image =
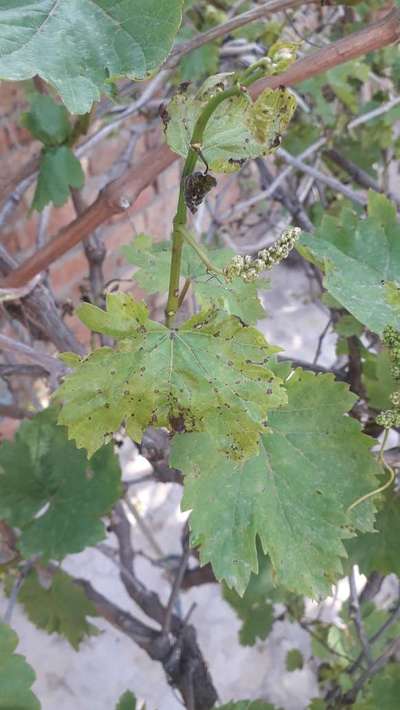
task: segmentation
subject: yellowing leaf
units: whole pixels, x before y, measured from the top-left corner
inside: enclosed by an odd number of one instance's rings
[[[265,429],[265,420],[269,409],[284,401],[285,395],[280,383],[268,367],[269,358],[275,351],[255,329],[243,325],[239,319],[214,310],[199,313],[174,331],[148,319],[146,306],[123,293],[107,296],[107,312],[87,304],[78,309],[80,318],[91,329],[116,338],[119,342],[116,349],[101,348],[82,360],[72,375],[68,376],[58,392],[64,404],[58,421],[69,428],[69,436],[92,454],[124,424],[129,435],[139,441],[147,425],[165,426],[174,431],[209,431],[217,448],[229,456],[240,460],[257,452],[259,433]]]
[[[268,154],[280,144],[281,138],[293,115],[296,107],[296,99],[285,89],[266,89],[254,104],[248,97],[242,96],[232,97],[222,103],[212,115],[205,129],[202,144],[202,153],[212,171],[226,173],[235,172],[245,160]],[[212,95],[219,90],[224,81],[224,75],[218,75],[206,81],[195,96],[185,93],[177,93],[168,106],[168,121],[166,127],[166,136],[169,146],[178,154],[185,158],[189,150],[195,123]]]

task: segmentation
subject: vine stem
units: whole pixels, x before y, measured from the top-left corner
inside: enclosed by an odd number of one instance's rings
[[[349,512],[357,506],[364,502],[370,498],[375,496],[385,491],[392,484],[395,479],[395,473],[392,467],[385,461],[384,456],[384,452],[386,444],[388,439],[389,433],[389,429],[386,429],[385,432],[380,449],[378,457],[378,462],[382,464],[383,469],[388,471],[389,477],[387,481],[383,485],[359,498],[350,505],[347,512]]]
[[[177,211],[173,221],[172,242],[172,248],[169,289],[166,310],[166,323],[168,327],[172,327],[179,307],[179,287],[183,245],[185,237],[183,231],[187,221],[187,208],[185,200],[185,187],[187,178],[194,172],[201,148],[205,129],[209,120],[218,107],[225,101],[236,96],[246,95],[243,86],[236,85],[230,88],[220,92],[211,98],[199,116],[194,127],[189,150],[181,177]]]

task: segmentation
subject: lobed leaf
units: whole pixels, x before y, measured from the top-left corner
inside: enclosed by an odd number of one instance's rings
[[[368,203],[368,218],[359,220],[348,208],[344,209],[338,219],[326,215],[314,236],[302,235],[299,242],[322,265],[325,272],[324,284],[330,294],[361,322],[374,332],[381,334],[387,324],[399,329],[400,319],[400,227],[395,206],[383,195],[370,191]]]
[[[72,133],[72,127],[70,123],[68,113],[64,106],[57,104],[49,95],[35,94],[31,100],[31,105],[30,110],[22,115],[21,124],[29,130],[32,136],[48,146],[55,146],[60,145],[66,142]]]
[[[23,656],[14,653],[18,643],[18,638],[15,632],[7,625],[1,622],[0,624],[0,708],[4,710],[40,710],[40,705],[36,697],[30,689],[36,678],[34,671],[28,664]]]
[[[252,572],[257,573],[258,563],[256,541],[258,536],[265,553],[269,555],[279,583],[294,592],[312,597],[330,594],[331,584],[343,574],[341,559],[347,555],[342,540],[353,536],[356,529],[363,531],[373,530],[374,507],[370,500],[358,506],[348,515],[347,508],[359,497],[376,487],[376,478],[379,468],[369,450],[373,441],[362,434],[358,422],[343,415],[353,407],[355,398],[344,384],[338,383],[329,375],[318,376],[298,370],[287,380],[288,404],[269,413],[269,432],[262,435],[259,455],[235,465],[220,455],[210,437],[205,432],[175,437],[172,443],[171,464],[185,473],[183,510],[192,510],[191,523],[194,544],[199,545],[202,565],[210,561],[216,576],[243,595]]]
[[[78,451],[66,436],[66,430],[56,424],[54,411],[47,410],[22,424],[15,437],[14,442],[5,441],[0,448],[0,517],[21,530],[18,546],[25,558],[38,554],[48,558],[60,559],[68,554],[80,552],[87,546],[95,544],[104,538],[105,530],[101,517],[109,511],[120,495],[120,469],[111,446],[99,451],[89,464],[83,451]]]
[[[276,349],[268,345],[261,333],[243,324],[238,318],[213,310],[198,314],[174,331],[149,319],[145,304],[137,302],[128,295],[121,293],[107,297],[107,312],[86,303],[78,311],[79,318],[92,330],[114,337],[119,341],[116,349],[100,348],[82,360],[57,392],[64,402],[59,421],[68,427],[70,437],[76,440],[78,446],[87,448],[90,456],[124,424],[127,432],[134,440],[140,440],[147,425],[164,426],[173,431],[209,431],[216,449],[231,457],[241,459],[257,452],[259,433],[264,430],[267,413],[274,406],[286,400],[280,381],[267,366]]]
[[[168,55],[180,24],[183,0],[133,0],[55,0],[2,0],[0,11],[0,79],[23,80],[38,75],[57,89],[69,111],[73,113],[88,113],[94,101],[98,101],[113,80],[124,77],[136,80],[144,79],[153,73]]]
[[[47,204],[52,203],[56,206],[62,206],[70,198],[70,187],[79,189],[83,186],[85,177],[80,162],[68,146],[63,145],[58,147],[44,149],[41,156],[38,179],[32,205],[32,208],[38,211],[42,211]]]
[[[46,588],[40,583],[36,572],[32,571],[25,580],[18,596],[18,600],[22,605],[26,614],[31,622],[38,628],[43,630],[50,634],[56,633],[66,639],[76,651],[84,639],[90,636],[98,635],[100,631],[88,621],[87,616],[94,617],[98,615],[94,606],[88,599],[82,589],[75,584],[68,574],[60,570],[53,575],[50,587]]]

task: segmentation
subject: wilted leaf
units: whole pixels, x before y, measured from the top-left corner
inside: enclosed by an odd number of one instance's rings
[[[228,173],[236,171],[245,160],[268,154],[280,144],[282,135],[285,131],[294,113],[296,106],[296,99],[285,89],[266,89],[254,103],[245,96],[232,97],[223,102],[212,115],[205,128],[202,144],[202,153],[212,171],[217,172]],[[218,75],[207,80],[194,97],[187,92],[179,93],[174,97],[168,106],[168,121],[166,127],[166,136],[168,144],[175,152],[184,157],[188,154],[196,121],[211,97],[220,89],[224,82],[226,75]]]

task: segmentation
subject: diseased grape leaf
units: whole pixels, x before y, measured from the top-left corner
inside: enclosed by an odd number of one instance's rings
[[[36,188],[33,200],[32,207],[38,211],[42,211],[47,204],[52,203],[58,207],[63,205],[70,198],[70,187],[78,189],[82,188],[85,178],[80,162],[68,146],[63,145],[55,148],[47,148],[42,151]]]
[[[269,432],[261,436],[261,452],[249,460],[235,465],[218,454],[210,437],[203,433],[176,436],[172,443],[171,465],[182,470],[185,476],[183,510],[192,510],[191,525],[194,544],[199,546],[202,565],[210,561],[216,576],[243,595],[252,572],[258,572],[256,541],[257,535],[265,553],[270,556],[278,583],[294,592],[312,597],[329,594],[332,583],[342,575],[341,559],[347,555],[342,541],[355,534],[355,529],[366,531],[373,529],[374,506],[370,499],[347,513],[347,508],[359,497],[376,488],[376,475],[381,471],[369,450],[373,440],[362,434],[358,422],[344,414],[351,409],[356,399],[344,384],[335,382],[331,375],[318,375],[296,370],[286,383],[290,403],[271,412],[268,418]]]
[[[49,95],[39,94],[35,93],[31,100],[30,110],[22,115],[21,122],[23,126],[29,130],[32,136],[48,146],[55,146],[60,145],[66,142],[72,133],[72,127],[69,120],[68,112],[64,106],[56,103]]]
[[[38,628],[44,630],[49,634],[56,633],[66,639],[76,651],[84,639],[90,636],[98,635],[100,631],[88,621],[87,617],[98,617],[95,607],[88,599],[82,589],[73,582],[69,575],[59,569],[52,577],[50,587],[46,588],[39,582],[36,571],[32,571],[25,580],[19,592],[18,599],[30,621]]]
[[[215,172],[229,173],[237,171],[245,160],[269,154],[280,144],[282,135],[285,131],[296,109],[296,100],[288,90],[283,88],[278,90],[266,89],[255,102],[243,95],[229,98],[220,105],[212,115],[205,128],[202,144],[202,153],[210,169]],[[227,75],[221,74],[209,78],[194,96],[187,92],[180,92],[172,99],[167,108],[168,118],[165,129],[167,142],[172,150],[185,158],[190,148],[194,126],[198,118],[212,96],[221,89]]]
[[[183,0],[121,0],[117,3],[104,0],[43,0],[35,3],[30,0],[2,0],[0,11],[0,79],[23,80],[38,75],[56,87],[68,109],[73,113],[88,113],[94,101],[98,101],[112,80],[123,77],[134,79],[145,79],[161,64],[168,54],[180,24]]]
[[[98,452],[88,464],[84,451],[78,451],[67,438],[65,428],[57,426],[55,413],[47,409],[29,421],[25,421],[17,432],[13,442],[4,441],[0,448],[0,517],[21,530],[18,546],[26,558],[36,554],[49,558],[60,559],[68,554],[80,552],[87,546],[95,544],[106,536],[101,517],[107,513],[120,495],[120,469],[111,445]]]
[[[245,283],[241,278],[235,278],[232,282],[228,283],[222,278],[209,274],[203,264],[189,245],[185,244],[183,249],[181,273],[184,278],[190,278],[196,299],[201,307],[208,307],[215,305],[222,308],[230,314],[238,316],[241,320],[248,324],[253,324],[266,315],[257,293],[257,288],[265,288],[268,282],[259,278],[256,283]],[[133,276],[136,282],[149,294],[168,291],[171,256],[171,241],[154,242],[150,236],[140,233],[131,244],[123,247],[122,251],[128,262],[138,267]],[[207,253],[211,261],[219,268],[223,268],[232,258],[234,251],[230,249],[208,249]]]
[[[343,210],[339,218],[325,216],[314,235],[302,235],[299,241],[300,249],[306,247],[306,256],[311,254],[322,266],[325,272],[324,285],[332,295],[336,299],[362,323],[380,335],[387,324],[396,328],[400,328],[400,297],[398,289],[400,289],[400,226],[397,220],[396,206],[383,195],[370,191],[368,201],[368,219],[359,219],[347,208]]]
[[[18,638],[15,632],[7,625],[0,621],[0,708],[4,710],[40,710],[40,704],[35,696],[30,689],[35,680],[35,673],[23,656],[14,653],[18,643]]]
[[[209,431],[215,446],[229,456],[240,460],[257,452],[259,432],[263,431],[268,411],[287,398],[280,382],[267,366],[276,348],[269,346],[261,333],[253,328],[245,326],[235,317],[213,310],[196,315],[175,330],[170,330],[163,325],[149,320],[147,307],[125,293],[107,296],[107,312],[86,303],[77,311],[80,318],[91,330],[117,338],[117,349],[100,348],[82,360],[58,391],[58,397],[64,402],[59,419],[60,423],[68,426],[70,438],[75,439],[79,447],[85,446],[92,455],[124,422],[128,435],[138,442],[148,425],[165,426],[175,431]]]
[[[372,534],[368,533],[348,541],[346,545],[351,563],[358,565],[361,572],[367,575],[373,571],[377,571],[385,575],[394,573],[400,576],[400,558],[399,551],[400,529],[400,497],[389,490],[384,499],[377,515],[375,525],[377,532]]]

